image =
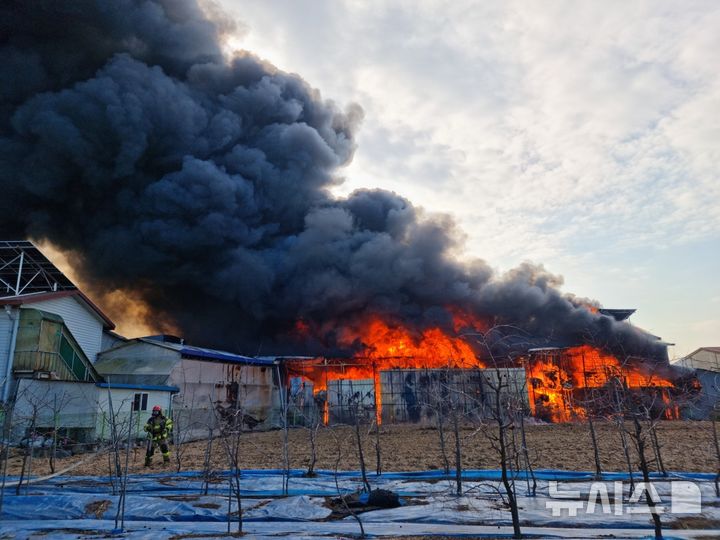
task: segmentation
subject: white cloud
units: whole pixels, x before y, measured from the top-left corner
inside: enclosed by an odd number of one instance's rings
[[[570,1],[363,1],[225,0],[224,5],[245,23],[245,33],[233,45],[247,47],[287,70],[297,72],[337,102],[358,101],[367,112],[355,161],[344,173],[347,179],[338,194],[362,186],[390,188],[429,209],[452,213],[468,233],[468,251],[505,267],[526,259],[544,261],[550,269],[591,274],[593,269],[629,268],[637,250],[670,248],[720,238],[720,76],[717,59],[720,42],[720,5],[710,0],[574,2]],[[647,283],[654,283],[650,268]]]

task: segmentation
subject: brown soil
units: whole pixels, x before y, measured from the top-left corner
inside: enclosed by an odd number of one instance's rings
[[[527,425],[527,441],[533,467],[581,471],[594,470],[592,446],[587,424],[567,424]],[[402,471],[442,469],[443,462],[437,429],[410,425],[380,426],[380,441],[383,471]],[[716,472],[718,465],[709,422],[676,422],[662,422],[658,428],[658,436],[662,449],[662,458],[667,470]],[[323,428],[318,433],[318,458],[315,469],[355,470],[359,468],[353,428],[345,427]],[[282,430],[264,432],[246,432],[241,435],[240,454],[241,468],[282,468]],[[178,452],[182,463],[181,470],[202,470],[207,441],[197,441],[173,448],[170,465],[161,465],[159,455],[151,468],[143,468],[144,448],[134,449],[130,457],[132,473],[155,472],[162,470],[177,470]],[[465,427],[461,432],[463,466],[467,468],[498,468],[497,452],[492,447],[492,430]],[[603,470],[622,471],[627,469],[616,425],[599,422],[596,427]],[[82,455],[57,460],[57,471],[80,461],[85,462],[67,474],[84,475],[107,475],[109,470],[108,455],[104,453],[96,456]],[[309,430],[295,427],[289,434],[290,467],[300,469],[307,468],[309,461]],[[365,459],[368,470],[374,472],[376,465],[374,432],[368,433],[366,429],[363,433]],[[221,439],[214,439],[212,447],[212,466],[215,470],[228,468],[225,447]],[[48,458],[32,458],[32,476],[49,474]],[[8,474],[19,474],[22,458],[16,455],[9,460]],[[451,467],[453,467],[454,436],[448,431],[446,445]]]
[[[101,519],[106,510],[110,507],[112,501],[106,500],[101,500],[88,503],[85,507],[85,514],[94,514],[97,519]]]

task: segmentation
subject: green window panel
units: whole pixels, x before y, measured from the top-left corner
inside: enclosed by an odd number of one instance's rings
[[[84,381],[87,377],[87,371],[81,358],[65,335],[63,334],[60,341],[60,348],[59,353],[72,373],[76,376],[78,380]]]

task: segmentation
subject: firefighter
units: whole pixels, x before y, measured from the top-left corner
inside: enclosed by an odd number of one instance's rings
[[[147,422],[144,429],[148,433],[146,457],[145,462],[146,467],[151,465],[153,455],[155,451],[155,447],[159,445],[163,458],[163,463],[169,463],[170,459],[170,453],[168,445],[168,439],[173,426],[172,420],[163,415],[161,407],[157,405],[153,407],[151,416]]]

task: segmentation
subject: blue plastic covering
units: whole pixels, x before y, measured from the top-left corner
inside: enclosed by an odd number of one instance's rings
[[[462,499],[454,496],[454,472],[431,471],[393,472],[369,476],[372,487],[392,490],[402,497],[424,498],[420,507],[407,503],[400,508],[373,511],[363,514],[363,521],[378,534],[415,530],[419,533],[483,536],[483,527],[510,527],[510,516],[498,502],[499,470],[465,470],[462,475],[466,491]],[[325,504],[326,498],[358,490],[363,485],[358,471],[336,472],[321,469],[313,478],[306,478],[303,470],[290,470],[289,498],[282,491],[282,470],[240,470],[244,522],[255,532],[279,530],[311,536],[354,533],[352,519],[326,521],[332,511]],[[166,537],[171,531],[176,534],[204,531],[222,532],[228,517],[228,489],[231,471],[214,471],[206,489],[202,472],[164,472],[129,476],[125,508],[126,527],[136,531],[128,537],[147,538]],[[0,520],[0,535],[22,529],[21,537],[52,530],[53,538],[71,528],[93,528],[111,533],[118,507],[119,496],[111,488],[117,479],[93,476],[66,476],[43,480],[21,488],[18,496],[13,485],[6,486]],[[586,490],[596,478],[593,473],[552,470],[535,471],[538,482],[538,498],[524,496],[526,472],[514,473],[524,521],[549,529],[567,527],[567,517],[553,517],[546,508],[548,480],[568,481],[569,489]],[[641,532],[652,527],[646,516],[611,516],[600,513],[583,523],[573,518],[573,527],[597,530],[616,528]],[[675,480],[692,480],[703,485],[703,503],[714,497],[714,474],[676,472],[665,476],[652,474],[667,494],[669,482]],[[627,473],[605,473],[600,480],[611,482],[628,479]],[[238,510],[233,496],[229,508],[232,516]],[[710,512],[720,511],[716,505],[708,505]],[[17,479],[8,477],[8,485]]]

